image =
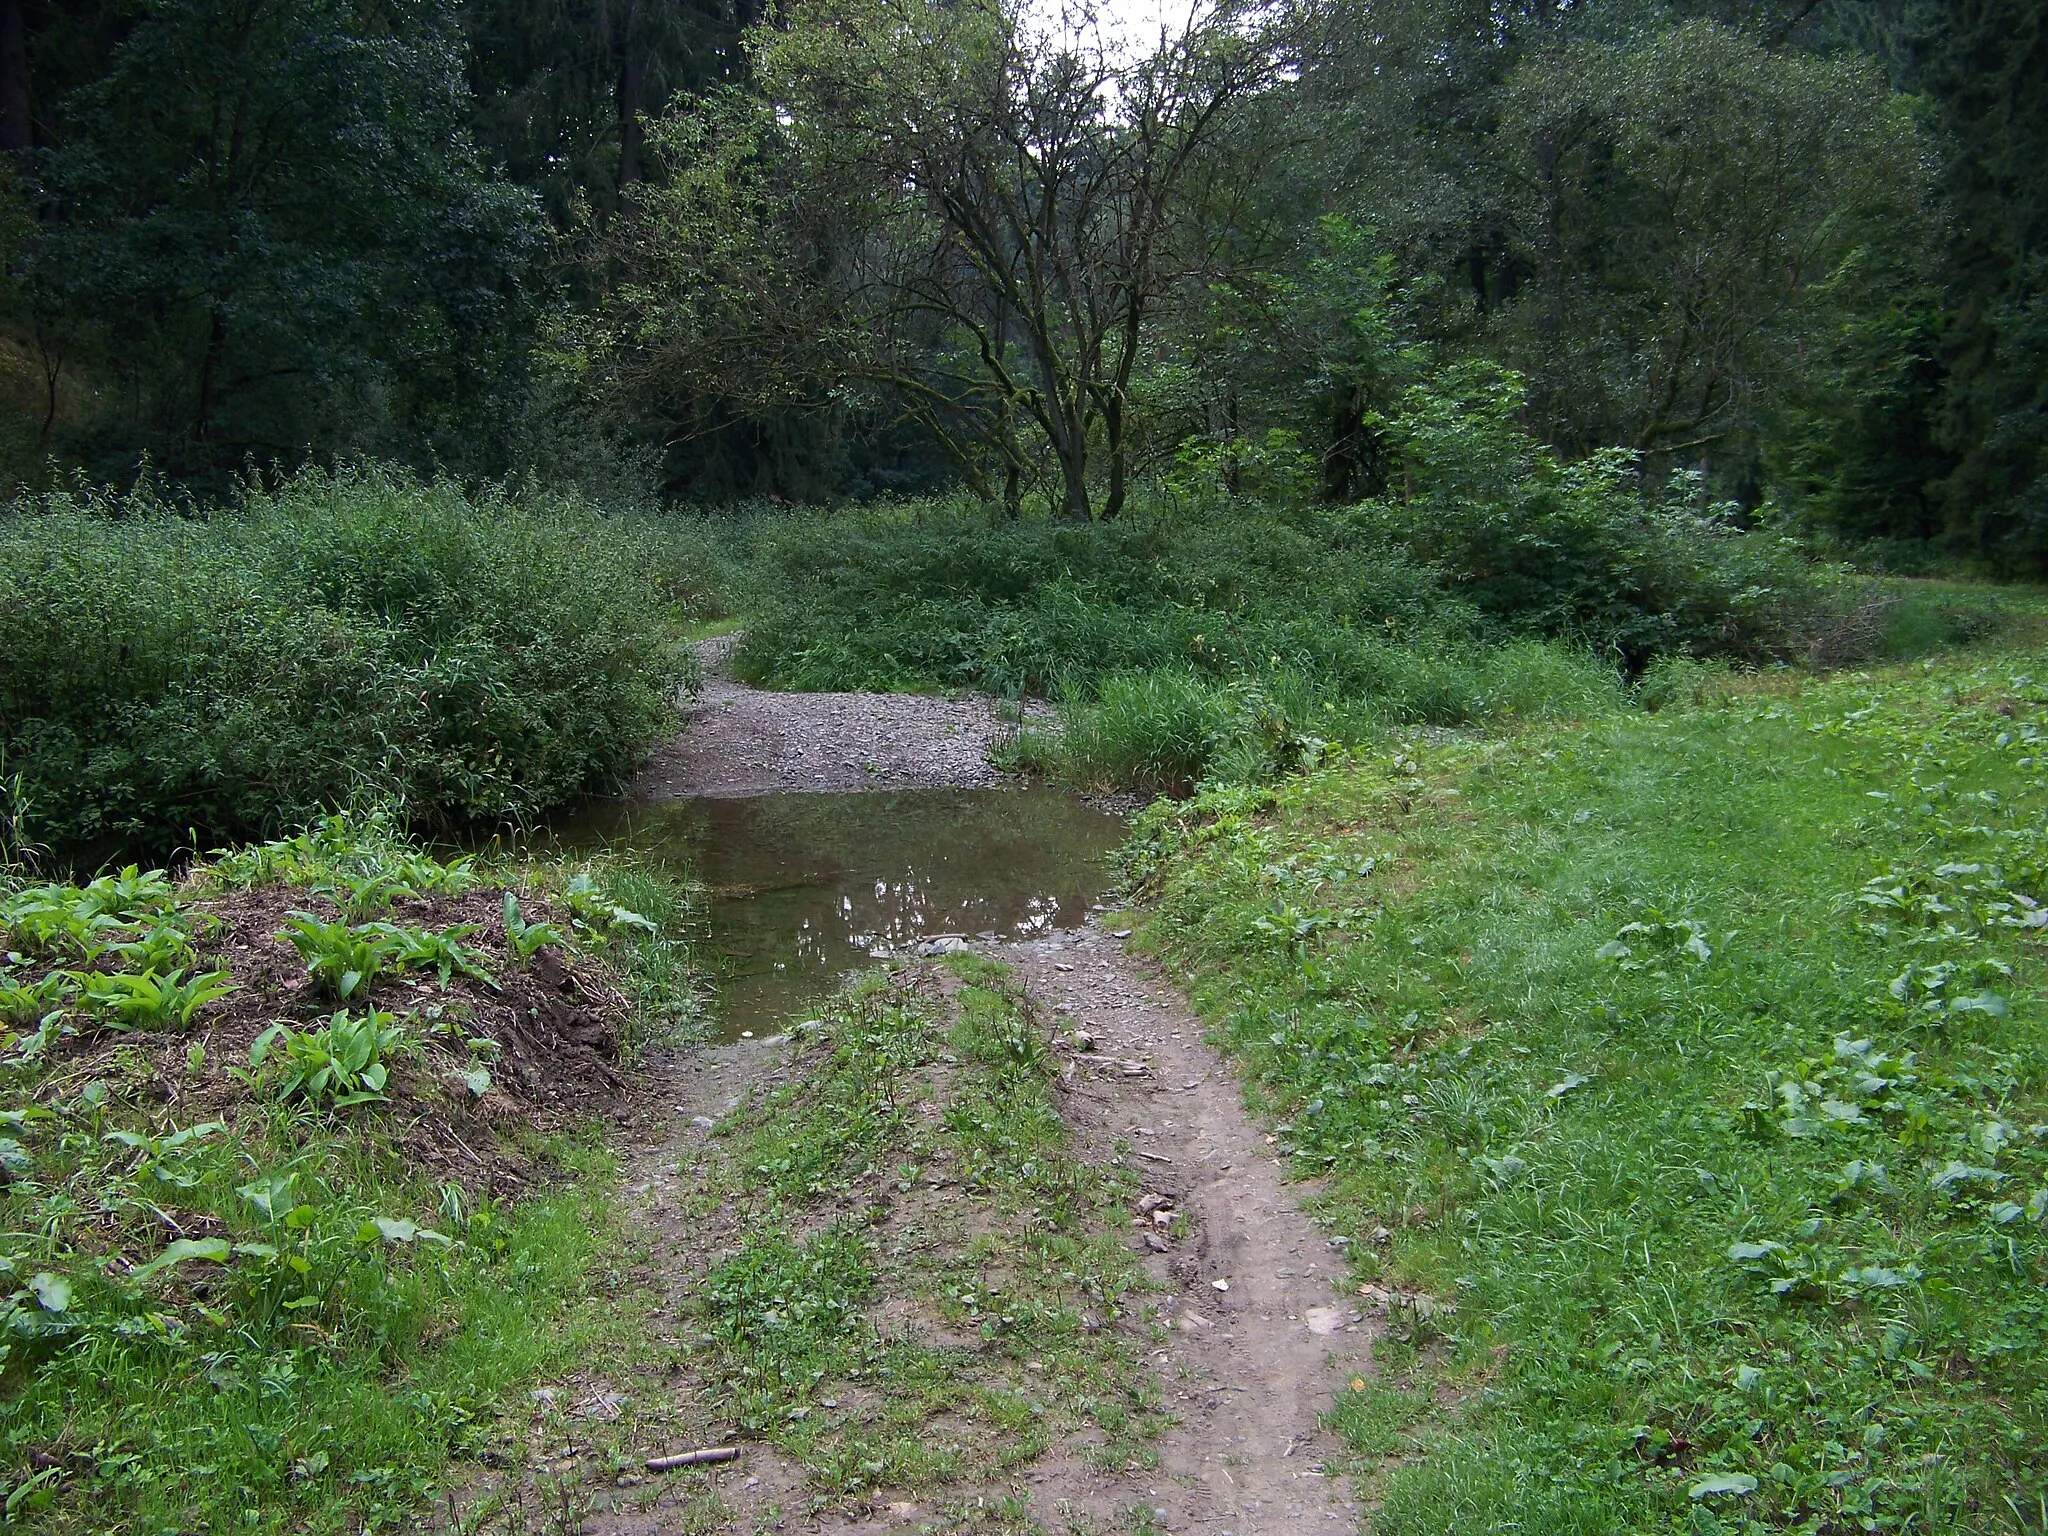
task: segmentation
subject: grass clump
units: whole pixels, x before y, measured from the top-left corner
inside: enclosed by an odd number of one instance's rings
[[[1319,685],[1309,674],[1282,666],[1220,682],[1178,668],[1113,674],[1062,695],[1054,724],[1026,724],[1007,751],[1010,765],[1090,785],[1185,793],[1200,782],[1257,783],[1311,767],[1331,748],[1371,742],[1403,724],[1497,723],[1594,713],[1619,706],[1624,696],[1616,671],[1568,648],[1534,640],[1450,654],[1390,650],[1380,689],[1362,696]]]
[[[0,513],[0,754],[27,817],[12,835],[70,850],[166,848],[193,835],[224,840],[274,832],[341,805],[384,798],[424,829],[527,820],[581,791],[617,782],[673,723],[676,691],[695,674],[679,626],[706,604],[686,540],[671,540],[642,518],[611,518],[576,500],[411,480],[393,471],[305,471],[272,491],[253,486],[210,514],[164,505],[145,489],[126,496],[58,495]]]
[[[1353,1241],[1357,1279],[1387,1312],[1376,1372],[1332,1406],[1388,1532],[1648,1530],[2027,1530],[2039,1527],[2038,1447],[2047,1441],[2048,1087],[2037,932],[2047,920],[2048,706],[2040,655],[1947,660],[1834,680],[1695,678],[1653,714],[1619,711],[1486,743],[1413,741],[1341,758],[1278,788],[1222,790],[1146,813],[1131,851],[1133,872],[1158,903],[1144,939],[1184,973],[1220,1037],[1242,1058],[1294,1166],[1328,1179],[1325,1211]]]

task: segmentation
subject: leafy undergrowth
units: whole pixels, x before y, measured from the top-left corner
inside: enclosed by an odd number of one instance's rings
[[[30,835],[74,855],[179,847],[193,834],[223,840],[270,834],[370,792],[402,806],[414,826],[438,831],[530,821],[579,794],[619,784],[676,725],[675,694],[697,671],[680,625],[717,604],[704,585],[716,561],[687,527],[604,513],[573,496],[415,480],[394,469],[304,470],[270,491],[252,483],[206,515],[163,501],[146,483],[127,495],[66,493],[0,508],[0,748]]]
[[[1135,1187],[1126,1171],[1089,1164],[1069,1147],[1057,1108],[1054,1054],[1001,966],[956,956],[948,969],[869,976],[801,1035],[790,1080],[723,1124],[694,1169],[696,1213],[724,1248],[691,1287],[684,1358],[704,1377],[722,1421],[772,1442],[805,1470],[817,1506],[858,1507],[884,1488],[945,1499],[946,1489],[990,1487],[1059,1443],[1106,1467],[1150,1465],[1149,1439],[1163,1423],[1157,1385],[1141,1368],[1148,1280],[1120,1234]]]
[[[1358,1280],[1392,1309],[1375,1383],[1359,1379],[1333,1410],[1377,1505],[1375,1532],[2043,1530],[2048,1407],[2048,1044],[2038,992],[2048,905],[2048,657],[1940,662],[1825,681],[1722,683],[1707,702],[1530,730],[1503,742],[1418,743],[1333,764],[1277,790],[1227,789],[1146,813],[1132,848],[1133,872],[1158,903],[1144,940],[1183,971],[1222,1041],[1242,1057],[1297,1168],[1329,1177],[1328,1212],[1354,1240]]]
[[[630,1315],[600,1293],[617,1235],[606,1198],[611,1159],[581,1125],[617,1097],[621,1038],[637,1014],[617,983],[673,994],[674,946],[590,877],[558,874],[547,896],[418,851],[376,821],[337,818],[300,837],[218,857],[180,881],[132,869],[82,885],[0,883],[0,1223],[0,1490],[10,1527],[71,1532],[408,1528],[455,1458],[494,1451],[494,1404],[510,1389],[625,1335]]]

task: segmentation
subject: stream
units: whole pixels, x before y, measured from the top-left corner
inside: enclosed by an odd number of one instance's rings
[[[701,884],[702,945],[715,991],[712,1039],[729,1041],[771,1031],[831,994],[848,972],[947,935],[1018,937],[1077,927],[1113,884],[1108,858],[1129,830],[1124,820],[1057,789],[1013,785],[995,788],[781,793],[746,797],[598,802],[555,830],[554,845],[569,854],[610,847]]]

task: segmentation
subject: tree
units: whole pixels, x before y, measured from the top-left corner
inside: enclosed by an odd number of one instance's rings
[[[688,105],[657,137],[667,174],[647,190],[643,217],[611,247],[623,300],[596,330],[595,348],[644,400],[714,399],[755,409],[875,391],[938,437],[983,495],[1016,507],[1040,445],[1056,464],[1061,509],[1070,518],[1115,517],[1127,497],[1133,433],[1133,378],[1161,305],[1205,263],[1205,232],[1191,226],[1189,190],[1197,163],[1217,149],[1241,105],[1275,77],[1274,39],[1243,16],[1195,24],[1152,54],[1128,63],[1099,42],[1067,34],[1036,38],[1001,0],[810,0],[782,27],[754,32],[751,86]]]
[[[1514,78],[1499,134],[1513,178],[1511,239],[1532,270],[1497,324],[1505,356],[1530,376],[1533,408],[1547,435],[1573,455],[1612,443],[1665,459],[1752,456],[1759,423],[1801,369],[1812,311],[1807,292],[1868,239],[1919,226],[1931,165],[1903,104],[1890,98],[1875,70],[1863,62],[1774,54],[1746,36],[1700,21],[1613,43],[1581,42],[1529,60]]]
[[[629,202],[647,171],[645,140],[648,121],[658,118],[678,91],[699,92],[744,72],[740,37],[759,15],[752,0],[470,0],[462,8],[479,139],[519,183],[536,188],[557,228],[570,229],[585,219],[601,222]]]
[[[467,133],[468,102],[451,11],[439,4],[394,6],[350,0],[147,0],[100,75],[65,102],[70,137],[47,154],[41,195],[50,211],[22,261],[28,307],[45,333],[96,368],[107,408],[96,425],[102,454],[153,453],[176,473],[229,469],[246,457],[296,459],[311,445],[375,447],[388,423],[405,421],[411,444],[466,403],[479,401],[516,361],[515,343],[540,230],[530,197],[482,172]]]

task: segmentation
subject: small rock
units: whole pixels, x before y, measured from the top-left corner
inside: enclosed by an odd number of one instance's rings
[[[1096,1043],[1096,1037],[1088,1031],[1076,1029],[1070,1036],[1074,1050],[1088,1052],[1094,1050]]]
[[[1168,1209],[1157,1209],[1151,1213],[1154,1224],[1161,1227],[1170,1226],[1173,1219],[1174,1213]]]
[[[701,1130],[708,1131],[714,1128],[715,1122],[711,1117],[702,1115],[692,1116],[690,1123],[693,1127]]]
[[[1144,1234],[1145,1245],[1153,1252],[1164,1253],[1169,1251],[1170,1245],[1166,1239],[1153,1231],[1149,1231]]]
[[[1132,930],[1128,928],[1112,931],[1109,935],[1111,938],[1121,940],[1128,939],[1132,934]]]
[[[557,1394],[554,1388],[543,1387],[532,1390],[529,1395],[532,1401],[541,1406],[551,1406],[555,1403]]]
[[[1211,1282],[1212,1288],[1220,1292],[1227,1292],[1229,1289],[1229,1283],[1227,1279],[1217,1279]]]
[[[1172,1204],[1170,1197],[1156,1193],[1143,1196],[1137,1203],[1137,1210],[1142,1215],[1149,1215],[1161,1207]]]

